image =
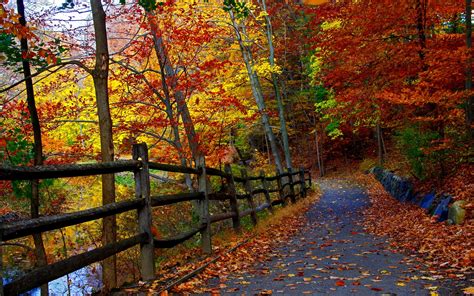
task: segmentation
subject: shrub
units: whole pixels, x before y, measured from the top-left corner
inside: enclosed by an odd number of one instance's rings
[[[410,165],[412,174],[419,179],[423,180],[424,179],[431,176],[433,172],[432,167],[440,157],[442,152],[430,150],[432,141],[439,139],[439,134],[436,132],[422,129],[418,126],[412,126],[403,129],[398,132],[396,136],[397,142],[402,154],[406,157]]]

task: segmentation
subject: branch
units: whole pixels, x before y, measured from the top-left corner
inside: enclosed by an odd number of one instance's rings
[[[86,66],[86,65],[79,61],[67,61],[69,62],[64,62],[48,66],[48,67],[44,68],[33,74],[5,88],[0,90],[0,93],[3,93],[23,83],[28,79],[34,78],[35,77],[47,71],[51,73],[54,73],[66,66],[69,65],[76,65],[83,69],[92,76],[93,72],[93,71]],[[54,68],[57,67],[56,69],[52,70],[50,70]]]

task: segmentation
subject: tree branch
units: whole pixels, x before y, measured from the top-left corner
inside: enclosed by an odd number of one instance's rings
[[[11,85],[5,88],[0,90],[0,94],[8,91],[25,82],[25,80],[34,78],[35,77],[47,71],[51,73],[54,73],[58,71],[68,65],[77,65],[91,75],[93,74],[93,71],[86,66],[86,65],[79,61],[67,61],[69,62],[64,62],[48,66],[29,76],[19,81],[18,81]],[[52,70],[50,70],[54,68],[57,67],[56,69]]]

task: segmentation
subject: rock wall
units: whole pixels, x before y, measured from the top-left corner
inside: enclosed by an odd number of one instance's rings
[[[370,171],[383,186],[388,193],[401,202],[412,202],[423,208],[439,222],[447,221],[449,223],[462,224],[464,219],[465,213],[462,208],[462,202],[460,201],[454,203],[450,206],[453,199],[450,195],[442,194],[437,195],[433,192],[426,194],[416,194],[412,184],[409,180],[396,175],[389,171],[379,167],[373,167]]]

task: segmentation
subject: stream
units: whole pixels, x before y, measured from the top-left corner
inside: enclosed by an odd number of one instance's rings
[[[97,265],[85,267],[53,281],[49,282],[49,292],[51,296],[62,295],[89,295],[98,290],[101,286],[100,265],[96,264]],[[10,282],[12,277],[16,277],[20,275],[21,271],[15,270],[10,270],[4,273],[3,282],[5,284]],[[40,296],[40,289],[36,288],[21,295],[35,296]],[[95,272],[91,271],[95,268]]]

